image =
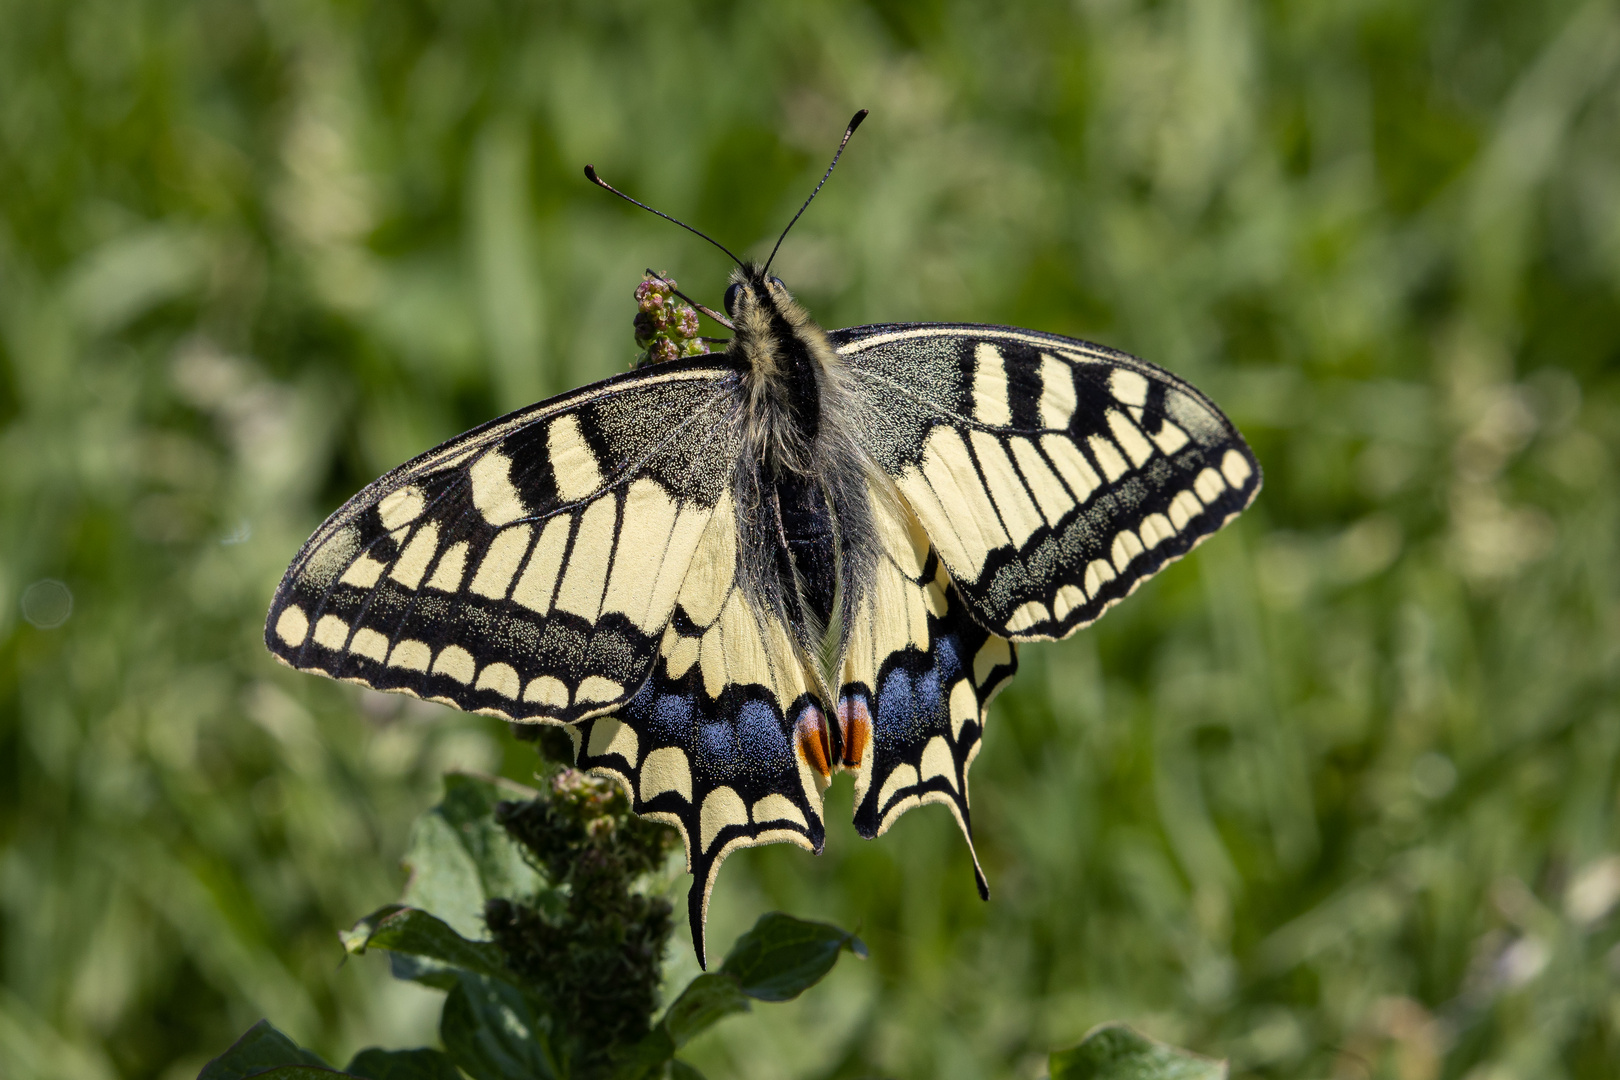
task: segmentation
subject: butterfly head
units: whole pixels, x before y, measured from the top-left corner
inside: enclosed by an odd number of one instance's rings
[[[792,296],[782,281],[761,265],[749,262],[735,268],[724,296],[724,306],[733,326],[733,336],[726,354],[747,364],[751,425],[758,435],[753,441],[776,463],[801,472],[809,468],[810,452],[821,426],[823,399],[836,379],[837,358],[824,332]]]
[[[747,262],[733,270],[723,300],[725,311],[733,324],[735,335],[731,351],[749,361],[756,370],[771,367],[787,353],[810,351],[818,352],[825,343],[825,335],[791,294],[782,280],[757,263]]]
[[[725,312],[735,323],[764,315],[767,319],[771,312],[784,312],[789,308],[798,309],[797,305],[781,279],[765,270],[758,264],[750,262],[741,264],[732,273],[723,300]]]

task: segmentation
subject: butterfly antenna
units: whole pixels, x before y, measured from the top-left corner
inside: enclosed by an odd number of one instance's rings
[[[769,267],[787,234],[819,192],[833,171],[845,147],[856,130],[868,114],[869,110],[861,109],[852,118],[848,125],[838,148],[826,171],[818,184],[782,233],[765,264],[764,270],[768,271]]]
[[[743,263],[731,251],[717,241],[691,226],[667,214],[657,210],[625,194],[607,183],[598,176],[592,165],[585,165],[584,170],[585,176],[594,184],[627,201],[683,228],[705,240],[723,252],[740,267]]]

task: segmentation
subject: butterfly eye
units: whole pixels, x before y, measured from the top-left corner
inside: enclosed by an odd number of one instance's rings
[[[742,289],[742,284],[739,282],[734,282],[727,288],[723,299],[724,307],[728,315],[735,315],[735,310],[737,299]]]
[[[777,277],[773,276],[768,279],[770,285],[778,289],[785,291],[785,284]]]

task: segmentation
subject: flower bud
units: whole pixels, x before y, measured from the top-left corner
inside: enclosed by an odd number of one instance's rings
[[[638,359],[638,366],[709,353],[708,345],[699,338],[700,324],[697,311],[689,305],[678,301],[674,294],[676,283],[671,279],[658,278],[649,273],[637,286],[635,292],[638,310],[633,322],[636,344],[644,350]]]

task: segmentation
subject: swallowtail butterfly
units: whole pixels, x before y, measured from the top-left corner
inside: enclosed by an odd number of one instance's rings
[[[579,766],[618,779],[638,813],[680,829],[693,878],[688,910],[700,962],[707,902],[721,861],[739,847],[782,841],[819,851],[823,843],[822,792],[837,771],[854,773],[855,826],[864,837],[878,837],[911,807],[943,803],[971,841],[967,781],[992,698],[1016,670],[1015,642],[1061,640],[1092,621],[1242,511],[1259,491],[1261,468],[1239,433],[1210,400],[1174,375],[1132,356],[1080,340],[1028,330],[968,324],[887,324],[824,332],[764,265],[739,260],[723,302],[733,336],[723,353],[648,365],[491,421],[394,469],[339,508],[303,546],[276,592],[266,625],[267,647],[290,667],[514,720],[567,726]]]

